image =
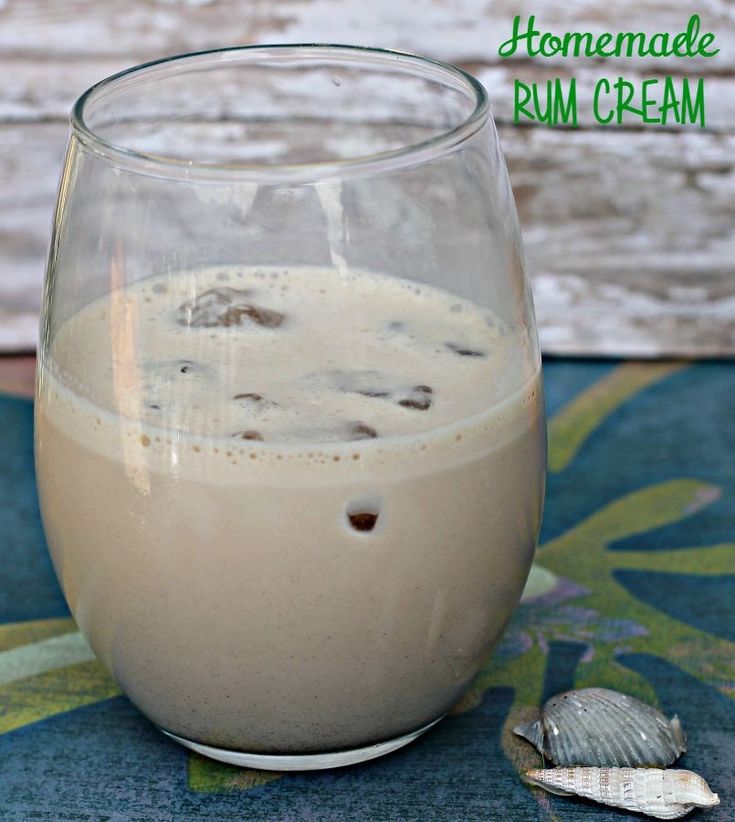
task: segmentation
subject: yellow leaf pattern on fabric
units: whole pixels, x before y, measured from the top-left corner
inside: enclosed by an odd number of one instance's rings
[[[657,654],[702,678],[701,660],[706,657],[708,681],[726,693],[726,683],[735,681],[735,645],[667,615],[630,594],[613,576],[618,568],[704,575],[735,574],[735,545],[728,544],[655,551],[610,551],[608,545],[678,521],[717,501],[720,489],[699,480],[682,478],[640,489],[612,501],[539,549],[538,560],[542,567],[529,591],[530,600],[518,610],[508,630],[526,630],[533,639],[529,648],[515,656],[496,653],[452,712],[458,714],[473,710],[489,687],[512,686],[515,701],[502,731],[502,745],[507,757],[518,770],[539,765],[538,755],[512,735],[512,725],[533,715],[541,699],[547,654],[533,628],[534,600],[566,583],[568,599],[602,620],[624,620],[638,629],[624,640],[630,652]],[[561,409],[549,423],[549,468],[558,473],[568,466],[590,436],[611,413],[642,390],[688,366],[683,363],[627,363],[616,368]],[[115,695],[120,692],[99,663],[90,661],[64,666],[0,686],[0,734]],[[586,625],[585,638],[593,652],[578,674],[577,686],[594,685],[618,688],[652,702],[656,696],[646,679],[618,663],[614,654],[617,643]],[[187,775],[190,790],[213,794],[252,790],[282,778],[284,774],[236,768],[189,753]],[[77,630],[71,618],[0,625],[0,652],[30,645]]]

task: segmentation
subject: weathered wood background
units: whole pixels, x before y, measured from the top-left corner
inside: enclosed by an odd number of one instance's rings
[[[0,350],[26,349],[34,346],[38,305],[56,184],[67,134],[67,115],[74,98],[95,80],[134,63],[172,53],[233,44],[276,42],[343,42],[399,48],[459,63],[476,73],[489,89],[519,206],[544,350],[555,354],[712,355],[735,353],[735,4],[730,0],[471,0],[278,0],[0,0]],[[512,126],[513,78],[537,82],[549,77],[577,77],[580,97],[587,100],[598,76],[639,78],[667,75],[706,77],[708,128],[644,126],[595,128],[588,118],[579,130]],[[716,33],[721,54],[711,60],[499,60],[498,45],[510,35],[514,14],[534,15],[545,30],[680,31],[695,10],[702,16],[703,27]]]

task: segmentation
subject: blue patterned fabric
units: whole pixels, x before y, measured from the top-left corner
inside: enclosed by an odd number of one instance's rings
[[[620,820],[641,818],[580,800],[557,797],[525,787],[518,772],[541,764],[539,756],[510,730],[517,721],[529,718],[544,699],[562,689],[595,685],[621,689],[679,715],[690,745],[679,765],[704,775],[723,803],[699,817],[714,822],[735,820],[735,367],[730,363],[661,364],[549,361],[545,366],[550,438],[550,466],[546,508],[537,565],[522,603],[488,666],[451,716],[414,744],[383,759],[335,771],[279,775],[232,768],[191,755],[159,734],[117,690],[78,636],[59,591],[45,547],[33,483],[32,408],[30,401],[0,395],[0,819],[5,820],[361,820]]]

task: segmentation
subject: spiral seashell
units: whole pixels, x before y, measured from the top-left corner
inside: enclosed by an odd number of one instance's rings
[[[565,692],[552,697],[542,706],[541,719],[514,727],[514,733],[528,740],[546,757],[556,764],[564,766],[630,767],[670,765],[686,750],[686,740],[677,716],[669,720],[658,710],[635,698],[615,691],[602,688],[588,688]]]
[[[704,779],[689,770],[667,770],[652,768],[608,768],[586,767],[568,768],[558,767],[551,769],[530,770],[525,773],[526,782],[562,796],[577,795],[607,805],[645,814],[660,819],[676,819],[684,816],[696,807],[705,808],[719,804],[719,796],[712,792]]]

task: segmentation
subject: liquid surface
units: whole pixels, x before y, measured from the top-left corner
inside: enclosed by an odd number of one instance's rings
[[[479,413],[517,391],[532,377],[520,367],[519,346],[511,332],[492,314],[442,291],[393,278],[369,274],[343,276],[335,269],[216,269],[191,275],[151,278],[88,305],[61,327],[53,346],[53,359],[63,383],[101,407],[153,426],[193,434],[279,443],[316,443],[366,440],[427,431]],[[96,341],[79,347],[78,340]]]

